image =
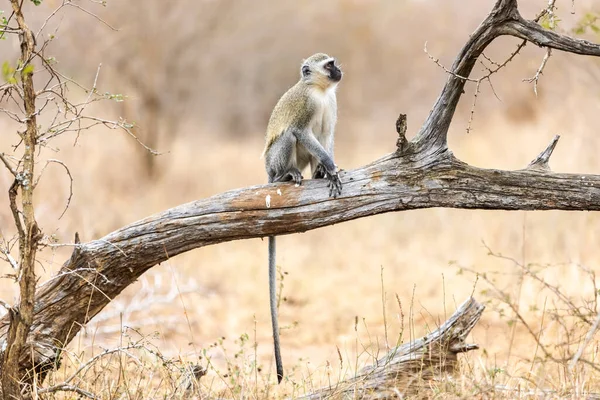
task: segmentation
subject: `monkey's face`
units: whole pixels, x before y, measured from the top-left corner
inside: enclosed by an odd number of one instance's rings
[[[330,80],[335,83],[339,82],[342,78],[342,72],[339,67],[335,64],[335,59],[330,59],[325,62],[322,67],[324,73],[329,79]]]
[[[336,60],[324,53],[318,53],[313,55],[304,61],[301,68],[301,79],[310,85],[316,85],[324,90],[336,85],[341,79],[343,74],[340,69],[336,64]]]

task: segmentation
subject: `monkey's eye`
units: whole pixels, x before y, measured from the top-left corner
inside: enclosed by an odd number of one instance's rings
[[[330,70],[332,70],[334,67],[334,60],[333,60],[329,61],[329,62],[325,64],[325,69]]]
[[[305,77],[311,74],[310,67],[306,65],[302,67],[302,73],[304,77]]]

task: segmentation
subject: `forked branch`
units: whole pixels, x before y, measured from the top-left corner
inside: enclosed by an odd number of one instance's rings
[[[600,56],[600,45],[583,40],[569,37],[543,28],[537,22],[543,14],[543,12],[533,21],[527,21],[519,14],[516,0],[499,0],[492,11],[472,35],[463,47],[449,71],[448,79],[431,112],[406,153],[411,160],[416,161],[422,159],[424,155],[443,153],[447,151],[447,133],[457,105],[463,93],[464,87],[478,58],[492,41],[499,36],[508,35],[520,38],[540,46],[582,55]]]

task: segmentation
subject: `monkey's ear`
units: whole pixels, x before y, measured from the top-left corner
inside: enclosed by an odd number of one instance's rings
[[[310,75],[311,71],[310,72],[310,67],[308,65],[304,65],[302,68],[302,75],[305,77]]]

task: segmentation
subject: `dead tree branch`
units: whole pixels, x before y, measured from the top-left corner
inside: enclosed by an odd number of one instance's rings
[[[540,46],[582,55],[600,56],[600,46],[587,41],[568,37],[543,28],[537,22],[524,20],[518,11],[516,0],[498,0],[492,11],[471,36],[460,52],[452,66],[447,82],[428,117],[412,144],[412,148],[406,152],[419,154],[417,157],[411,157],[414,161],[425,158],[423,156],[447,152],[447,133],[457,105],[469,76],[479,57],[490,43],[499,36],[508,35],[520,38]]]
[[[448,155],[436,158],[423,167],[417,167],[402,157],[391,155],[362,168],[342,173],[345,184],[343,194],[336,199],[329,199],[325,181],[309,180],[299,187],[283,183],[235,190],[173,208],[120,229],[100,239],[79,245],[71,257],[63,266],[56,277],[38,289],[35,318],[30,336],[40,365],[52,363],[58,355],[54,343],[68,343],[83,326],[123,290],[151,267],[174,256],[193,249],[226,241],[296,233],[376,214],[420,208],[439,207],[517,210],[600,210],[600,176],[550,173],[532,169],[516,171],[485,170],[469,166]],[[0,338],[5,337],[8,320],[0,320]],[[265,202],[270,195],[270,208]]]
[[[419,392],[423,391],[431,381],[438,380],[453,372],[457,364],[457,354],[477,349],[479,345],[466,343],[466,338],[480,318],[485,308],[472,297],[461,304],[452,316],[434,332],[415,340],[392,349],[387,355],[380,359],[373,365],[365,368],[353,378],[339,383],[334,386],[323,388],[301,398],[307,400],[312,400],[334,398],[354,398],[367,399],[400,398],[418,396]]]
[[[340,173],[344,188],[341,196],[334,199],[328,197],[327,183],[323,180],[308,180],[298,187],[285,183],[257,186],[231,191],[169,209],[126,226],[97,240],[78,245],[56,276],[38,289],[35,307],[35,315],[27,341],[34,351],[20,352],[20,363],[23,373],[34,369],[43,380],[46,370],[60,358],[60,349],[67,345],[85,324],[98,313],[125,288],[151,267],[181,253],[197,248],[227,241],[297,233],[355,219],[388,212],[433,207],[509,210],[600,210],[600,175],[554,173],[537,168],[509,171],[475,168],[457,160],[447,148],[447,133],[465,84],[479,56],[494,39],[502,35],[512,35],[542,46],[579,54],[600,56],[600,46],[545,30],[536,23],[525,20],[519,15],[516,0],[499,0],[489,15],[470,37],[450,69],[451,73],[430,114],[413,140],[407,143],[404,134],[406,119],[398,121],[398,150],[360,169]],[[10,318],[0,319],[0,349],[6,340]],[[546,166],[552,149],[543,153],[541,163]],[[382,366],[377,366],[374,373],[385,374]]]

